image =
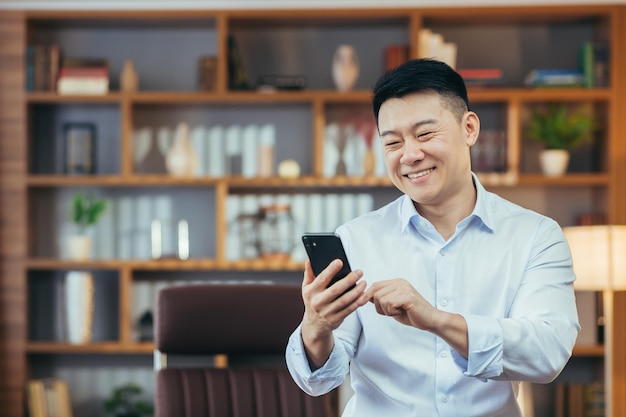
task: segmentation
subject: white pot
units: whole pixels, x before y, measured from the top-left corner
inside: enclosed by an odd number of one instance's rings
[[[68,256],[70,260],[82,261],[90,259],[91,254],[92,242],[92,238],[87,235],[70,235],[67,239],[67,246]]]
[[[94,306],[94,279],[92,273],[81,271],[68,271],[65,277],[65,285],[64,289],[65,303],[65,311],[66,333],[67,342],[71,344],[83,344],[90,343],[92,338],[92,329]]]
[[[541,169],[544,175],[552,177],[560,176],[564,175],[567,170],[570,155],[568,151],[559,149],[542,150],[539,155]]]

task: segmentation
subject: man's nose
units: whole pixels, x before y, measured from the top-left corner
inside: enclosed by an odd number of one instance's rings
[[[411,165],[423,159],[425,155],[422,148],[422,144],[418,141],[414,139],[409,139],[404,142],[403,153],[400,161],[402,164]]]

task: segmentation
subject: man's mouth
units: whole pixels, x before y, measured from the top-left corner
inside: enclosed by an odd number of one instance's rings
[[[434,171],[435,168],[432,168],[425,170],[415,173],[407,174],[406,176],[410,179],[415,179],[429,174]]]

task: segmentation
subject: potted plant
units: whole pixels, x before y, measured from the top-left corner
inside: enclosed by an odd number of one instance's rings
[[[589,108],[582,106],[575,109],[563,103],[550,103],[544,107],[533,111],[530,122],[526,130],[526,137],[544,144],[545,148],[540,154],[540,164],[545,175],[552,176],[562,175],[567,169],[570,152],[583,144],[591,142],[593,138],[594,122],[592,114]]]
[[[85,260],[89,258],[91,250],[91,238],[87,233],[88,227],[95,225],[107,207],[107,200],[97,198],[90,194],[84,194],[78,191],[72,199],[71,205],[70,216],[72,222],[77,228],[77,233],[73,234],[68,237],[68,250],[70,258],[74,260]]]
[[[142,388],[138,385],[133,383],[130,383],[113,388],[114,389],[109,398],[104,401],[104,410],[107,415],[118,417],[139,417],[152,415],[154,411],[153,405],[149,402],[138,399],[142,392]]]

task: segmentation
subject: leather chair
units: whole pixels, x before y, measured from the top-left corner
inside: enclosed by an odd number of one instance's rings
[[[284,353],[289,335],[297,326],[303,316],[303,305],[299,286],[260,284],[199,284],[163,288],[158,295],[155,321],[156,417],[330,417],[336,415],[331,393],[320,397],[310,397],[297,387],[286,369]],[[209,366],[166,367],[167,355],[212,355],[217,361]],[[228,364],[226,358],[239,358],[253,356],[252,362],[245,360],[242,365]],[[258,362],[259,356],[264,359],[275,358]]]

